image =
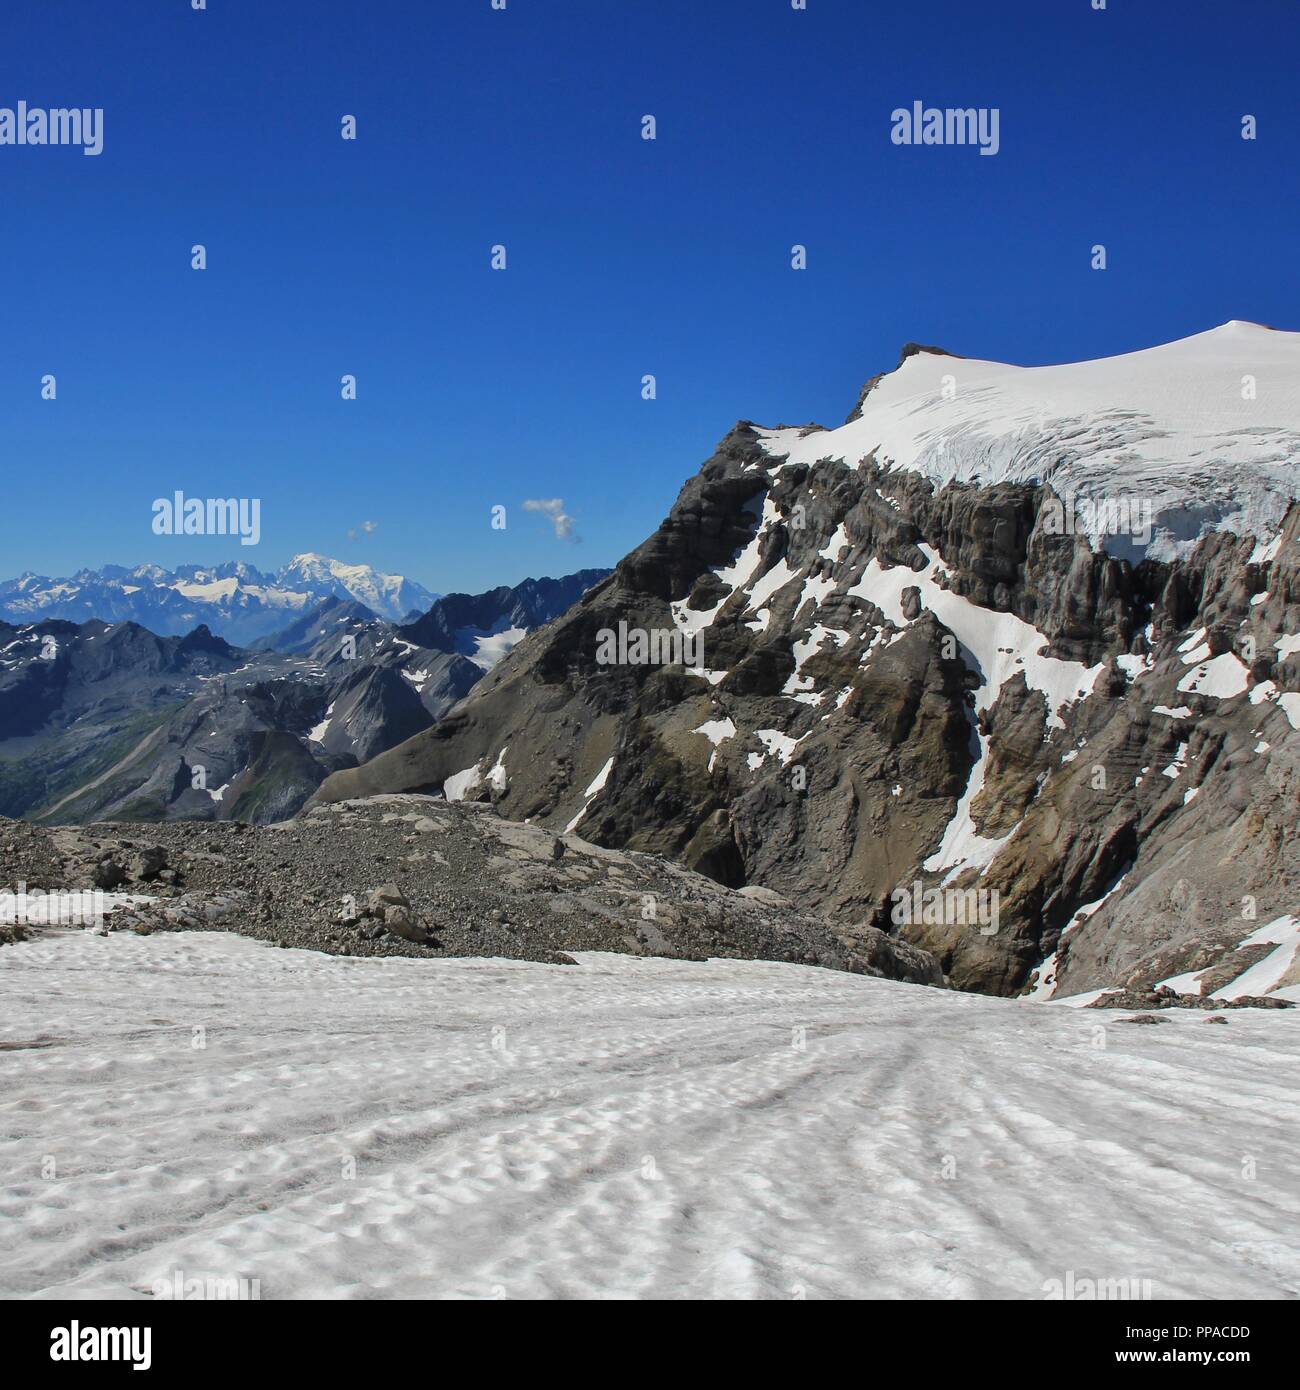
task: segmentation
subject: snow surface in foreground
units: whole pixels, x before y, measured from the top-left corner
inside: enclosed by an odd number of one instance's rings
[[[0,951],[0,1221],[0,1295],[130,1296],[163,1277],[260,1279],[262,1296],[1041,1297],[1047,1279],[1151,1279],[1153,1297],[1294,1296],[1300,1291],[1295,1150],[1300,1019],[1286,1013],[1234,1012],[1224,1027],[1181,1013],[1158,1027],[1117,1023],[1117,1015],[960,995],[804,967],[752,962],[687,963],[585,954],[576,968],[496,961],[353,960],[273,948],[225,934],[111,935],[60,932]]]

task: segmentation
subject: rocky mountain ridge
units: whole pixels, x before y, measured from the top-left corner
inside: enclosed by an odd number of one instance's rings
[[[1300,904],[1300,505],[1300,464],[1300,336],[1234,324],[1162,349],[1068,367],[1020,370],[915,348],[870,384],[840,431],[737,424],[682,492],[663,525],[559,621],[519,644],[448,718],[368,763],[330,776],[314,801],[413,791],[489,800],[507,817],[575,831],[599,845],[665,854],[728,885],[761,884],[846,924],[872,925],[933,951],[956,986],[996,993],[1069,993],[1211,972],[1271,923],[1288,921]],[[603,663],[601,635],[619,627],[698,637],[704,653],[693,665]],[[947,910],[964,894],[997,907],[995,924]],[[933,914],[909,912],[917,890],[949,895]]]

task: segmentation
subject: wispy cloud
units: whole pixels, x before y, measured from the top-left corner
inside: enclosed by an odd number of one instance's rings
[[[578,543],[581,539],[574,530],[574,518],[565,512],[563,498],[525,500],[522,504],[524,510],[541,513],[547,517],[552,523],[557,539]]]
[[[356,540],[361,537],[367,537],[375,532],[378,528],[379,523],[372,521],[364,521],[358,527],[350,529],[347,533],[348,540]]]

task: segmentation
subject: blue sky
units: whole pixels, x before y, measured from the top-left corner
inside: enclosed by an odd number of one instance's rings
[[[1300,328],[1295,73],[1300,14],[1290,0],[1114,0],[1100,13],[1086,0],[880,4],[854,0],[682,0],[510,0],[502,13],[485,0],[213,0],[198,14],[183,0],[50,0],[0,16],[0,105],[104,107],[105,152],[0,146],[0,452],[5,520],[0,575],[146,561],[169,565],[239,558],[269,569],[308,549],[405,573],[438,590],[476,589],[615,561],[657,525],[681,486],[735,420],[840,422],[867,376],[893,365],[905,340],[1029,364],[1110,355],[1241,318]],[[190,495],[262,498],[262,544],[152,535],[150,502],[179,488]],[[890,111],[913,103],[1000,108],[1001,152],[890,144]],[[582,541],[562,542],[523,499],[562,497]],[[1108,246],[1109,269],[1089,269],[1093,242]],[[209,269],[190,270],[192,244],[208,247]],[[809,269],[790,269],[792,244],[808,246]],[[340,400],[342,374],[358,377],[358,400]],[[57,375],[58,400],[39,399],[43,374]],[[489,268],[492,244],[507,246],[508,270]],[[1239,138],[1244,113],[1258,117],[1258,140]],[[338,135],[344,113],[359,119],[355,143]],[[505,532],[489,528],[493,504],[509,508]],[[643,114],[657,117],[657,141],[639,138]],[[641,400],[643,374],[657,376],[658,399]]]

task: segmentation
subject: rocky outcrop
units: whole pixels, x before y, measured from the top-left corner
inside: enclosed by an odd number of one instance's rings
[[[88,888],[101,865],[117,865],[114,887],[120,895],[100,924],[103,931],[229,930],[279,944],[349,955],[488,956],[571,964],[571,951],[605,951],[696,960],[718,957],[778,960],[931,985],[943,983],[937,964],[929,954],[871,928],[845,930],[770,891],[750,887],[734,892],[706,877],[646,855],[599,848],[580,838],[499,819],[486,805],[452,805],[439,797],[394,796],[331,804],[295,821],[261,828],[233,821],[212,825],[177,822],[149,828],[147,841],[123,825],[50,829],[0,821],[0,844],[53,881],[41,886],[70,892]],[[0,869],[0,894],[16,889]]]
[[[1215,999],[1198,994],[1180,993],[1168,987],[1163,986],[1144,990],[1119,990],[1106,993],[1084,1007],[1096,1009],[1127,1009],[1160,1010],[1173,1008],[1217,1011],[1246,1008],[1291,1008],[1296,1006],[1291,1001],[1263,996],[1244,995],[1230,1000]],[[1126,1021],[1140,1022],[1145,1020],[1134,1019]]]

